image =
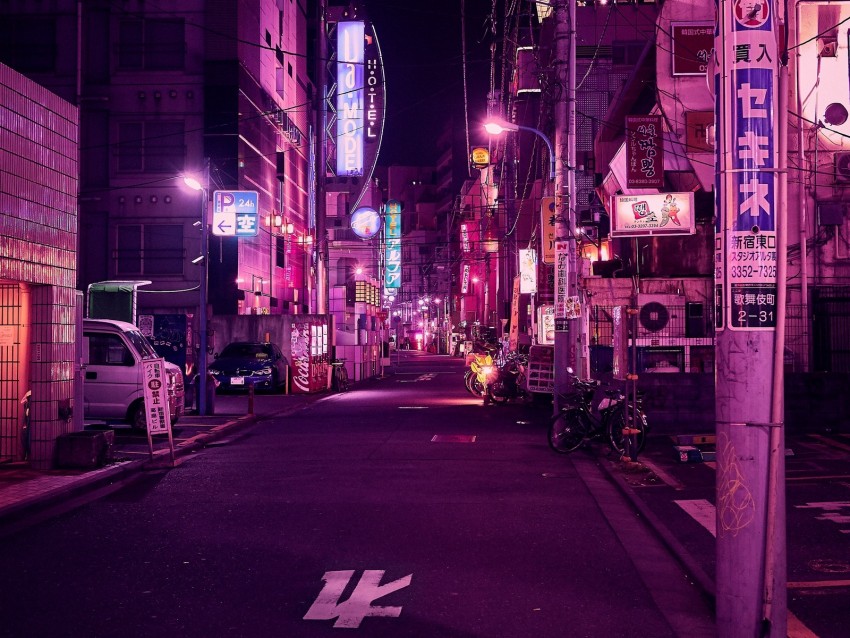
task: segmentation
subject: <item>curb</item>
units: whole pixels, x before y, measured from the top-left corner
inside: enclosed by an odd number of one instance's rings
[[[23,498],[0,509],[0,538],[4,537],[50,518],[66,513],[109,494],[142,477],[145,471],[173,469],[170,460],[170,449],[164,448],[155,451],[152,458],[122,461],[70,478],[66,484],[48,490],[31,498]],[[274,412],[242,416],[213,427],[208,431],[197,435],[175,446],[174,451],[175,460],[189,455],[216,441],[240,431],[265,419],[292,414],[327,396],[317,393],[304,402]]]
[[[621,492],[632,504],[640,515],[658,536],[662,542],[678,561],[701,590],[713,603],[715,599],[715,582],[705,571],[664,523],[656,516],[636,493],[626,480],[616,472],[611,461],[604,459],[598,459],[605,472],[619,488]]]
[[[0,537],[4,536],[57,515],[65,513],[95,499],[117,490],[128,482],[140,476],[146,461],[136,460],[122,462],[102,468],[90,473],[82,474],[63,485],[49,490],[33,498],[23,499],[18,502],[7,505],[0,510]]]

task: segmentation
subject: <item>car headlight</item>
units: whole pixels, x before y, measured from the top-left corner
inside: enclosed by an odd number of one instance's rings
[[[213,368],[209,368],[211,369],[208,369],[208,374],[215,375],[220,375],[221,373],[221,371],[217,369]]]
[[[255,373],[262,376],[268,376],[272,374],[272,368],[268,366],[258,369]]]

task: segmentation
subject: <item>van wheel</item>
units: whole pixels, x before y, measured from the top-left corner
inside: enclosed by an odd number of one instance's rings
[[[133,429],[138,431],[145,432],[147,428],[146,416],[144,402],[143,400],[139,400],[131,406],[129,421]]]

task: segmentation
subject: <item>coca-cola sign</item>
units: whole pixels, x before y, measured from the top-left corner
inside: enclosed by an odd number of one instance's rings
[[[291,358],[293,391],[297,393],[305,393],[310,392],[310,370],[311,366],[310,353],[311,324],[305,320],[291,323],[291,335],[290,352]]]

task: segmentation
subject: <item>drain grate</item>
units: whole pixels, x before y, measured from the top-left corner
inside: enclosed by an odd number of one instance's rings
[[[453,443],[472,443],[476,441],[477,435],[461,435],[456,434],[452,435],[434,435],[430,442]]]

